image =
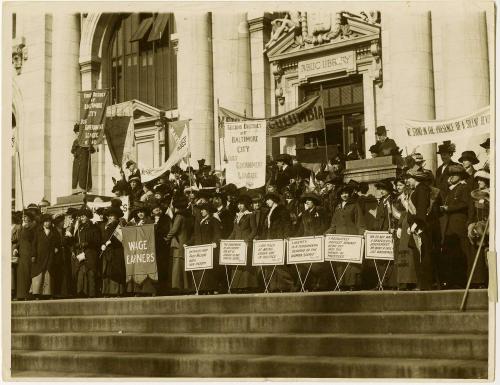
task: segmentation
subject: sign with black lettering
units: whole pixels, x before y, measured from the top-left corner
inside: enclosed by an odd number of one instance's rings
[[[185,271],[193,271],[198,270],[213,269],[213,251],[215,244],[203,244],[205,245],[189,246],[185,246]]]
[[[309,236],[305,237],[297,237],[288,239],[287,258],[287,262],[290,264],[315,263],[322,262],[324,261],[323,244],[323,236]]]
[[[97,145],[102,143],[104,139],[104,133],[105,115],[109,94],[108,90],[94,90],[90,91],[85,91],[81,92],[80,103],[80,127],[78,139],[78,142],[81,147],[88,147]]]
[[[329,73],[334,73],[344,71],[351,72],[356,70],[356,58],[354,50],[348,52],[326,56],[324,56],[314,59],[299,61],[298,66],[298,75],[299,81],[304,81],[311,77],[317,76]]]
[[[325,257],[325,261],[352,263],[361,264],[363,259],[364,243],[364,237],[359,235],[328,234],[324,237]]]
[[[393,238],[392,234],[385,231],[365,231],[366,257],[366,259],[394,260],[394,255]]]
[[[156,259],[154,224],[149,225],[135,226],[127,226],[122,228],[122,242],[124,249],[124,253],[126,273],[126,282],[133,281],[139,285],[148,277],[154,281],[158,280],[158,273]]]
[[[247,246],[245,241],[241,240],[220,240],[220,250],[219,261],[220,265],[238,265],[245,266],[247,262]]]
[[[275,240],[254,240],[253,247],[253,254],[252,265],[255,266],[284,265],[285,261],[285,243],[283,239],[277,239]]]

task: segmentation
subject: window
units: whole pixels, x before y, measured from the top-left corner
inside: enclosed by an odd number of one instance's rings
[[[117,103],[136,99],[161,109],[168,110],[177,108],[177,99],[176,56],[170,41],[170,36],[174,31],[174,18],[172,13],[160,14],[141,13],[124,15],[117,23],[108,48],[108,84],[111,88],[112,102]]]

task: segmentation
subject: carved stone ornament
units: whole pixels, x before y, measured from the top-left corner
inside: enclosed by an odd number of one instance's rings
[[[370,49],[373,59],[370,71],[374,82],[378,83],[379,87],[383,86],[382,85],[382,66],[381,49],[379,40],[375,40],[371,42]]]
[[[15,70],[18,75],[21,73],[22,66],[24,61],[28,58],[27,52],[27,48],[24,43],[21,43],[13,46],[12,55],[12,63]]]

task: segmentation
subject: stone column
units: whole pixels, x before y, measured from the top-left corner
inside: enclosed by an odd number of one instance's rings
[[[73,128],[74,123],[78,120],[79,113],[80,70],[78,61],[80,38],[80,20],[79,15],[71,15],[54,13],[53,18],[52,67],[52,97],[51,104],[52,114],[51,135],[50,139],[52,151],[51,158],[51,200],[54,204],[57,197],[71,194],[72,167],[73,157],[70,151],[74,137]]]
[[[403,134],[405,119],[424,120],[435,120],[434,83],[433,72],[431,22],[430,12],[418,10],[406,5],[400,6],[392,4],[382,15],[382,42],[383,46],[382,53],[384,77],[384,87],[390,96],[387,126],[389,137],[393,137],[403,151],[403,155],[410,153],[415,149],[422,154],[426,161],[426,168],[436,170],[436,163],[435,144],[415,146],[405,140]]]
[[[433,38],[436,48],[436,105],[437,119],[450,119],[462,116],[489,105],[490,101],[490,76],[486,14],[475,7],[470,9],[466,3],[458,3],[453,8],[453,16],[444,11],[433,13]],[[482,135],[460,139],[450,138],[456,145],[457,152],[455,156],[456,161],[463,150],[474,150],[480,157],[481,165],[485,162],[484,151],[479,145],[488,135]]]
[[[271,105],[274,95],[271,99],[271,72],[269,63],[267,57],[263,51],[265,45],[269,39],[270,35],[270,20],[267,14],[263,14],[258,12],[249,12],[248,21],[250,34],[251,54],[252,86],[252,93],[253,113],[255,117],[267,117],[271,116]],[[269,156],[272,152],[272,138],[268,137],[266,145],[266,152]],[[279,140],[276,141],[279,146]]]
[[[217,12],[212,15],[213,74],[214,96],[215,148],[215,164],[217,168],[220,163],[219,136],[217,122],[218,117],[217,102],[222,106],[251,117],[253,113],[252,108],[252,78],[250,56],[250,39],[246,13],[223,13]]]
[[[212,48],[211,13],[176,13],[176,22],[178,41],[177,65],[178,101],[179,119],[191,119],[190,126],[190,138],[191,164],[197,167],[197,160],[202,158],[206,159],[206,164],[215,165],[214,148],[214,106],[212,62]]]

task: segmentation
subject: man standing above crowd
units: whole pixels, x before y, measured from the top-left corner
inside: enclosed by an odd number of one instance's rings
[[[441,196],[444,200],[448,192],[448,188],[449,166],[456,165],[458,164],[451,159],[456,150],[455,145],[449,141],[445,141],[438,146],[438,152],[437,152],[440,156],[442,163],[438,168],[436,172],[435,187],[439,188],[441,192]]]
[[[393,155],[394,151],[398,149],[397,145],[393,139],[387,137],[387,131],[385,126],[378,126],[376,129],[377,148],[376,149],[377,153],[377,157]]]

